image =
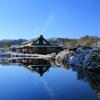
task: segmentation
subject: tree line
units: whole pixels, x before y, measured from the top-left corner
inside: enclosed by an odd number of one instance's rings
[[[86,35],[86,36],[79,38],[81,39],[77,39],[63,38],[52,38],[47,40],[52,44],[62,45],[70,47],[75,46],[91,46],[98,42],[100,42],[100,37],[94,36],[90,36]],[[7,48],[11,46],[12,45],[20,45],[24,42],[29,40],[23,39],[13,40],[9,40],[3,39],[5,40],[0,40],[0,48]],[[34,42],[34,39],[33,40]]]

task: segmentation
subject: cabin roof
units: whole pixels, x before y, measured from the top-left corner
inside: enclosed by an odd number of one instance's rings
[[[40,35],[40,37],[36,39],[33,43],[35,45],[50,45],[49,41],[46,40],[43,36],[44,35]]]
[[[34,42],[23,45],[19,46],[22,47],[29,47],[27,46],[32,47],[38,47],[36,48],[48,47],[52,48],[63,47],[63,46],[56,45],[48,43],[50,42],[46,40],[43,36],[44,35],[39,35],[41,36],[34,41]]]

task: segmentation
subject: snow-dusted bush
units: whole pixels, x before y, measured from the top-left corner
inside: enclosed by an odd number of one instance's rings
[[[71,65],[80,66],[80,67],[84,65],[83,63],[85,59],[85,58],[89,53],[89,49],[86,50],[81,48],[78,48],[76,52],[77,53],[71,60],[70,58],[68,64]]]
[[[100,48],[95,48],[91,50],[90,50],[89,54],[85,57],[84,66],[90,67],[94,68],[92,67],[100,67]]]
[[[68,64],[69,66],[73,65],[71,66],[76,66],[86,68],[95,68],[100,67],[100,48],[96,48],[98,47],[91,49],[86,49],[78,48],[76,52],[77,54],[73,57],[70,59],[69,60]]]

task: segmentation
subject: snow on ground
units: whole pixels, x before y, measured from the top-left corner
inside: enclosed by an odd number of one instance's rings
[[[33,58],[36,59],[34,58],[39,59],[55,59],[56,53],[46,54],[48,55],[36,54],[28,54],[27,52],[27,54],[15,52],[8,51],[10,52],[0,52],[0,58],[5,57],[5,58],[8,57],[14,59],[12,58],[17,58],[15,59],[20,58],[24,58],[22,57],[26,58],[25,57],[29,58]]]

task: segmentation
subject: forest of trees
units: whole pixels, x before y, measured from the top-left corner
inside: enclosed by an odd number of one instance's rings
[[[91,46],[98,42],[100,42],[100,37],[92,36],[90,36],[86,35],[86,36],[79,38],[81,39],[76,39],[62,38],[56,38],[48,39],[51,44],[63,45],[68,47],[77,46]],[[5,40],[0,40],[0,48],[7,48],[11,46],[12,45],[20,45],[24,42],[28,40],[24,39],[12,40],[8,40],[4,39]],[[34,42],[34,39],[33,40]]]
[[[28,41],[26,39],[22,39],[14,40],[2,39],[4,40],[0,40],[0,48],[7,48],[11,46],[12,45],[21,45],[23,43],[21,42]]]
[[[49,41],[52,43],[62,45],[69,47],[78,46],[93,46],[95,43],[100,42],[100,37],[93,36],[89,36],[87,35],[83,37],[82,37],[79,39],[74,39],[62,38],[58,38],[54,40],[52,39]]]

